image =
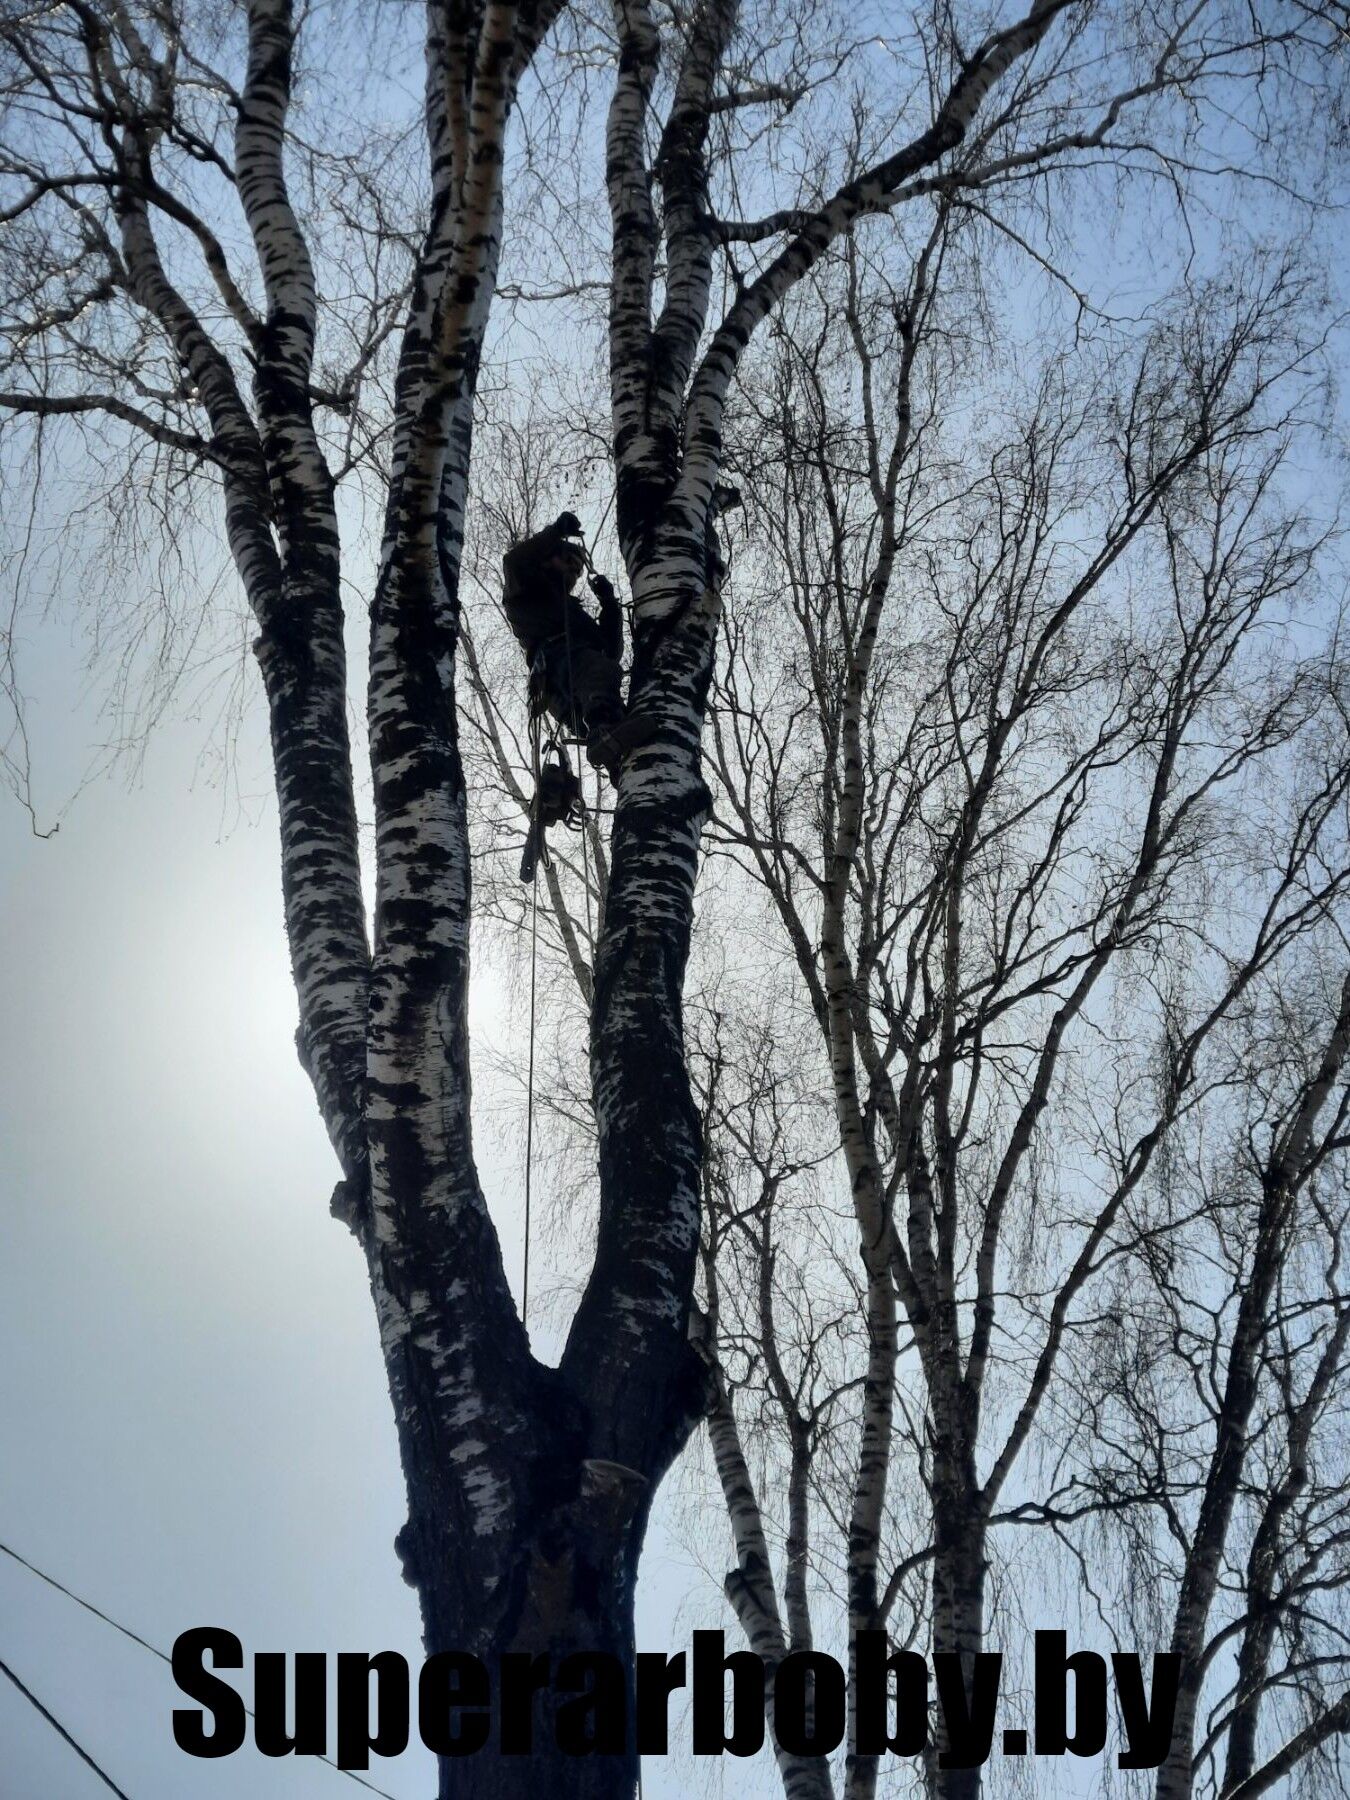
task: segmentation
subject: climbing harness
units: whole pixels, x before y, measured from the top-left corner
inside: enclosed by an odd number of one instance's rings
[[[532,881],[539,860],[547,867],[549,863],[546,833],[551,826],[561,823],[575,830],[580,823],[584,808],[580,783],[572,766],[559,726],[551,730],[546,744],[541,748],[542,718],[533,712],[530,723],[531,751],[534,792],[529,815],[530,821],[519,872],[521,881]]]

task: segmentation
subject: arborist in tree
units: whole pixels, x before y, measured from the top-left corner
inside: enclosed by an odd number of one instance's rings
[[[588,759],[615,778],[624,746],[610,740],[623,719],[622,678],[623,630],[621,606],[610,582],[592,571],[588,583],[600,606],[598,621],[572,592],[589,562],[581,537],[581,525],[575,514],[564,511],[553,524],[512,546],[504,558],[504,607],[507,619],[526,654],[530,671],[532,700],[561,724],[565,732],[585,742]]]
[[[623,623],[619,600],[610,581],[592,570],[588,583],[599,604],[599,619],[594,618],[572,591],[589,564],[577,515],[565,511],[549,526],[514,545],[504,557],[504,610],[529,665],[531,713],[551,715],[566,733],[584,742],[588,761],[617,782],[623,755],[649,736],[639,720],[626,718],[622,692]],[[560,749],[536,771],[537,789],[521,878],[530,880],[547,826],[575,815],[581,795],[564,750]]]

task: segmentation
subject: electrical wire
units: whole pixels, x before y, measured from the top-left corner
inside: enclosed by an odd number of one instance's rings
[[[42,1569],[1,1540],[0,1551],[48,1585],[172,1668],[171,1656]],[[61,1734],[92,1766],[97,1767],[80,1747],[4,1664],[0,1662],[0,1668]],[[354,1771],[342,1768],[325,1754],[318,1758],[337,1772],[386,1800],[397,1800],[393,1796],[366,1780]],[[115,1793],[123,1792],[102,1776]],[[248,1717],[254,1717],[253,1709],[245,1706]]]
[[[0,1674],[4,1675],[92,1771],[109,1790],[121,1800],[129,1800],[129,1796],[112,1779],[95,1759],[80,1744],[65,1727],[31,1691],[4,1661],[0,1659]]]

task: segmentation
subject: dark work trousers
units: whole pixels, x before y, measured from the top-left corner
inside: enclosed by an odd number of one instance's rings
[[[592,646],[568,642],[563,634],[545,640],[536,650],[533,661],[536,672],[542,667],[542,686],[547,710],[573,735],[584,738],[590,731],[615,725],[623,716],[621,664]]]

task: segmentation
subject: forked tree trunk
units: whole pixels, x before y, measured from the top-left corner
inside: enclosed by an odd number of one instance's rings
[[[467,993],[468,865],[462,862],[454,923],[431,932],[425,885],[437,862],[452,863],[466,844],[462,771],[436,690],[425,694],[403,675],[436,608],[407,603],[394,566],[376,624],[376,675],[389,667],[396,700],[377,713],[377,818],[415,817],[419,833],[391,839],[383,867],[407,869],[402,890],[391,883],[378,915],[367,1118],[373,1180],[370,1206],[352,1209],[370,1267],[408,1488],[409,1516],[398,1546],[422,1605],[426,1653],[467,1650],[490,1666],[495,1697],[503,1658],[562,1657],[601,1652],[618,1659],[631,1695],[635,1574],[652,1495],[705,1407],[705,1369],[688,1341],[688,1319],[698,1241],[700,1125],[684,1065],[681,997],[701,825],[707,802],[697,751],[711,640],[701,589],[689,584],[659,638],[639,641],[635,689],[654,736],[626,761],[617,797],[609,886],[595,969],[589,1051],[599,1151],[599,1217],[595,1262],[556,1370],[536,1361],[512,1299],[472,1157],[467,1034],[461,1005],[449,1019],[438,996]],[[629,1800],[637,1782],[630,1703],[624,1740],[595,1752],[569,1755],[557,1746],[554,1726],[587,1711],[576,1695],[541,1692],[531,1708],[532,1752],[503,1752],[496,1704],[491,1737],[477,1753],[441,1757],[441,1800]],[[403,635],[397,658],[383,653],[382,631]]]

